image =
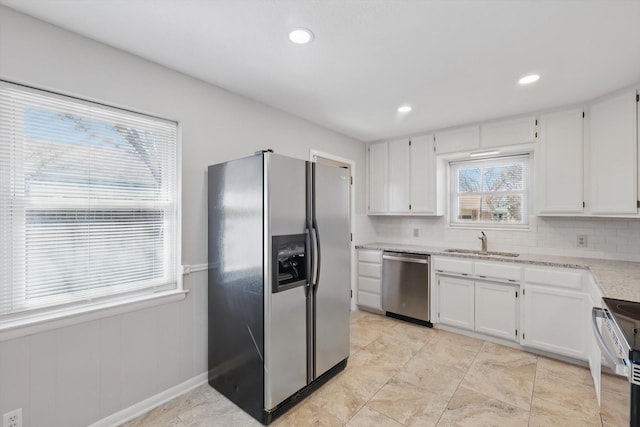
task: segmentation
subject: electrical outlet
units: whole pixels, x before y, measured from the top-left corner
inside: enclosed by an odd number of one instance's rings
[[[419,237],[419,230],[418,228],[414,228],[413,231],[413,237]]]
[[[3,417],[3,427],[22,427],[22,409],[20,408],[15,410],[14,410],[4,414]]]
[[[588,236],[586,235],[577,235],[577,239],[576,243],[577,247],[586,248],[588,245]]]

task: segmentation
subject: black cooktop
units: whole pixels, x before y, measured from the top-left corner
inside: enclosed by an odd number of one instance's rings
[[[621,328],[626,339],[632,350],[640,351],[640,303],[629,301],[610,298],[603,298],[603,300],[606,304],[608,309],[615,319],[617,324]]]

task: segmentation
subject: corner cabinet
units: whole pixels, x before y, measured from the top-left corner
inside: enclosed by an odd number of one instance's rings
[[[589,294],[584,291],[583,271],[547,267],[541,268],[528,266],[525,270],[525,281],[523,289],[523,328],[522,345],[581,360],[589,360],[589,348],[588,339],[591,332],[588,320],[588,313],[591,307]]]
[[[584,210],[584,179],[583,166],[584,162],[583,137],[584,113],[582,109],[570,110],[541,115],[539,119],[539,137],[535,152],[536,206],[538,215],[582,215]]]
[[[625,92],[616,96],[591,104],[588,113],[590,136],[590,190],[591,201],[590,212],[594,215],[605,215],[636,216],[638,212],[638,151],[637,128],[637,90]]]
[[[367,214],[372,215],[443,215],[443,204],[439,199],[444,196],[443,190],[444,182],[443,176],[444,170],[438,167],[435,152],[433,135],[426,135],[410,139],[402,139],[369,144],[367,149],[368,179],[368,207]]]

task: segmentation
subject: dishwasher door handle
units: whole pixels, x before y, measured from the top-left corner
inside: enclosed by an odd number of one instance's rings
[[[383,259],[398,261],[402,261],[407,262],[421,264],[427,264],[430,262],[426,259],[418,258],[414,258],[398,256],[386,255],[387,254],[383,255]]]

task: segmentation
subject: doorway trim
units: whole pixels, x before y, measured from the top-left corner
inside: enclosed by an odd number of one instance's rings
[[[352,238],[350,242],[350,282],[351,296],[350,303],[351,311],[355,311],[357,308],[356,270],[357,266],[355,264],[355,242],[353,238],[353,228],[355,208],[355,163],[353,160],[332,154],[313,149],[310,149],[310,161],[317,162],[319,157],[325,159],[344,165],[348,168],[350,177],[349,195],[350,199],[349,204],[349,228]]]

